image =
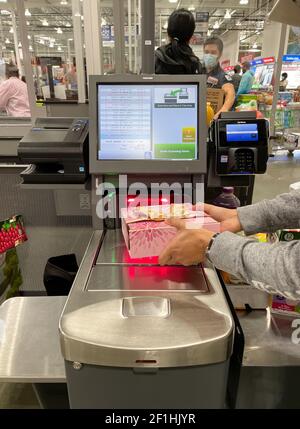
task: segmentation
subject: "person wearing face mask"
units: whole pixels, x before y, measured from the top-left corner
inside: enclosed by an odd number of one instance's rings
[[[216,112],[215,119],[217,119],[221,112],[226,112],[231,110],[233,106],[235,99],[235,92],[233,84],[232,79],[229,75],[227,75],[221,67],[219,61],[221,56],[223,52],[223,43],[221,39],[217,37],[211,37],[205,40],[204,47],[204,55],[203,60],[206,68],[207,74],[207,86],[210,87],[223,90],[225,94],[224,104],[220,110]]]
[[[244,62],[242,66],[243,68],[243,74],[237,93],[237,97],[241,94],[247,94],[251,91],[254,79],[254,73],[251,69],[251,64],[248,62]]]
[[[155,74],[205,74],[205,69],[198,57],[194,53],[189,44],[190,40],[194,34],[195,26],[195,20],[193,14],[187,10],[182,8],[174,11],[170,16],[168,20],[168,26],[167,30],[169,39],[169,44],[159,47],[155,52]]]

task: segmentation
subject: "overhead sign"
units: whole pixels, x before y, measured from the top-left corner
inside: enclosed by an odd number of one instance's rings
[[[254,66],[262,64],[268,64],[275,63],[275,57],[264,57],[266,58],[261,58],[255,59],[252,61],[251,62],[251,66]]]
[[[208,22],[209,20],[209,12],[196,12],[195,15],[195,21],[198,22]]]
[[[283,62],[300,62],[300,55],[283,55]]]

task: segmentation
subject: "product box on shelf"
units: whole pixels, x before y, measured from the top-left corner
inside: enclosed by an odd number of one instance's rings
[[[207,102],[210,103],[210,104],[216,114],[222,107],[224,102],[225,93],[224,90],[215,88],[207,88]]]
[[[204,228],[214,232],[220,232],[220,224],[200,210],[195,210],[191,204],[173,204],[171,205],[166,205],[130,208],[121,210],[122,224],[122,231],[125,242],[131,258],[157,257],[177,234],[177,229],[167,224],[166,219],[173,217],[177,217],[185,220],[187,228],[195,229]]]
[[[292,300],[287,298],[280,295],[273,295],[271,302],[271,311],[275,313],[285,314],[292,315],[298,315],[299,317],[300,311],[300,300]],[[277,231],[274,233],[268,235],[268,241],[272,243],[281,242],[290,242],[294,240],[300,240],[300,229],[283,229]]]
[[[23,218],[19,215],[20,216],[14,216],[9,219],[3,220],[5,221],[0,221],[0,254],[4,253],[10,249],[14,248],[27,240],[27,238],[24,226]]]

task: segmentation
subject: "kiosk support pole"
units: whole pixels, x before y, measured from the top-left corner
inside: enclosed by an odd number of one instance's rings
[[[121,74],[125,73],[125,48],[124,25],[124,0],[113,0],[113,8],[114,24],[115,46],[115,70],[117,74]]]
[[[155,70],[155,61],[154,57],[155,41],[155,0],[141,0],[142,26],[142,40],[141,44],[142,58],[142,74],[154,74]]]

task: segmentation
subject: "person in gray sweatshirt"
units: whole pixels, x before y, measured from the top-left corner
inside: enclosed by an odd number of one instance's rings
[[[193,265],[204,261],[206,257],[211,261],[216,268],[232,274],[257,288],[273,294],[280,294],[290,299],[300,299],[300,241],[294,240],[289,242],[261,243],[254,239],[234,234],[243,230],[247,236],[260,232],[274,232],[279,229],[286,228],[300,228],[300,191],[294,191],[289,193],[282,194],[271,200],[265,200],[252,205],[241,207],[236,210],[222,208],[210,205],[204,204],[205,212],[221,223],[221,233],[217,234],[204,229],[186,229],[184,220],[176,218],[171,219],[167,222],[178,229],[177,235],[160,256],[159,261],[161,265],[180,263],[184,265]]]

